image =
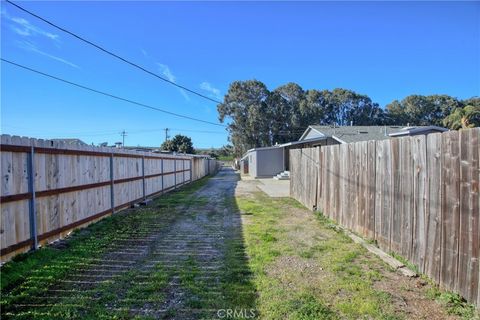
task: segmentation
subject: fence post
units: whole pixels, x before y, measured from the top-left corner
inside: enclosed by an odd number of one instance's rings
[[[142,175],[143,191],[143,200],[146,200],[146,194],[145,177],[145,156],[142,156]]]
[[[28,159],[28,182],[29,192],[31,193],[31,197],[29,205],[30,234],[32,241],[32,249],[35,250],[38,248],[37,223],[36,218],[36,210],[35,187],[35,171],[34,160],[35,160],[34,156],[35,152],[32,145]]]
[[[183,175],[182,184],[185,184],[185,159],[182,160],[182,165]]]
[[[176,180],[177,173],[176,175],[177,171],[176,166],[176,161],[177,161],[175,157],[174,160],[174,189],[176,189],[177,183],[177,178]]]
[[[110,182],[111,186],[110,190],[111,196],[111,206],[112,214],[115,213],[115,209],[114,192],[114,173],[113,162],[114,164],[113,157],[114,157],[113,153],[111,153],[110,158]]]
[[[163,193],[164,187],[164,171],[163,158],[160,159],[161,163],[161,174],[162,172],[161,179],[161,190]]]
[[[190,174],[190,182],[192,182],[193,178],[192,176],[193,172],[192,168],[193,166],[193,158],[191,158],[190,161],[190,169],[189,167],[190,171],[189,170]]]

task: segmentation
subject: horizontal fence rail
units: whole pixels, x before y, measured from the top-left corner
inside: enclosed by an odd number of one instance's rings
[[[2,135],[0,148],[1,158],[1,225],[0,236],[2,261],[6,261],[16,254],[63,237],[72,230],[85,225],[152,196],[158,195],[210,174],[216,173],[219,166],[216,161],[205,157],[186,155],[167,155],[144,152],[128,151],[123,149],[73,145],[61,142]]]
[[[370,141],[290,151],[291,175],[291,196],[310,208],[319,210],[326,216],[356,233],[375,240],[380,248],[388,252],[394,252],[409,260],[422,272],[445,288],[457,292],[470,302],[480,306],[480,260],[480,206],[479,185],[480,175],[479,158],[480,128],[464,130],[377,141]]]

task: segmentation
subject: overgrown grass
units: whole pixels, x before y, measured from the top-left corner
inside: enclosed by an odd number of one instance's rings
[[[459,295],[455,293],[447,291],[443,291],[439,289],[435,286],[432,286],[427,293],[429,298],[437,301],[444,306],[449,314],[460,316],[463,319],[467,320],[480,319],[480,315],[473,304],[469,304]]]
[[[402,319],[403,315],[394,312],[389,294],[373,289],[372,283],[381,279],[381,273],[376,269],[381,267],[377,261],[371,259],[362,247],[354,243],[342,233],[335,232],[334,223],[319,214],[318,218],[309,219],[301,215],[293,215],[294,211],[304,207],[292,199],[272,199],[259,192],[252,197],[241,197],[237,199],[238,206],[242,212],[250,213],[245,218],[244,230],[247,252],[250,258],[250,267],[254,275],[254,282],[259,293],[257,307],[261,318],[270,319],[358,319],[362,318],[385,319]],[[296,273],[308,270],[309,266],[314,266],[311,272],[300,276]],[[302,232],[310,236],[304,236],[303,242],[298,239]]]
[[[398,260],[402,263],[408,268],[418,274],[422,274],[421,273],[416,265],[415,265],[400,255],[394,252],[390,252],[390,255],[394,257],[394,258]]]
[[[205,184],[208,178],[204,178],[185,186],[180,189],[157,198],[150,206],[132,211],[127,210],[113,215],[91,225],[84,229],[73,232],[60,248],[46,246],[36,251],[19,255],[1,267],[1,300],[2,318],[11,317],[28,319],[35,318],[50,319],[54,318],[65,319],[81,318],[86,319],[99,319],[107,315],[114,318],[119,318],[127,316],[124,311],[112,312],[114,301],[120,298],[129,305],[134,305],[136,301],[159,302],[163,298],[161,290],[166,284],[167,275],[160,265],[155,267],[146,279],[147,285],[139,285],[136,272],[127,272],[114,281],[106,281],[95,289],[95,299],[85,297],[82,290],[62,297],[52,306],[46,305],[30,310],[17,309],[16,304],[43,304],[49,297],[49,289],[56,286],[61,287],[59,282],[67,276],[87,269],[95,259],[101,257],[110,250],[112,243],[120,239],[128,239],[130,235],[147,234],[152,223],[158,223],[160,217],[168,227],[168,222],[176,219],[175,208],[185,207],[205,204],[209,199],[189,196]],[[117,292],[122,292],[120,297]]]

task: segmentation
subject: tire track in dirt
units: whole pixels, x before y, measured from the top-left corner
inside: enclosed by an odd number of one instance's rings
[[[157,318],[179,318],[184,319],[211,318],[216,316],[216,310],[228,307],[232,272],[235,277],[233,282],[248,279],[248,270],[243,245],[239,213],[228,202],[233,199],[235,187],[238,179],[232,169],[224,169],[211,179],[200,189],[187,197],[186,201],[171,207],[155,207],[156,202],[150,207],[133,209],[121,214],[143,214],[154,209],[154,214],[146,215],[147,221],[128,232],[118,235],[109,245],[107,252],[98,258],[85,258],[81,263],[77,263],[63,279],[56,279],[55,284],[45,290],[41,296],[29,298],[28,302],[22,303],[21,300],[8,308],[6,315],[10,317],[30,315],[40,318],[44,315],[64,314],[70,312],[73,318],[77,316],[89,317],[105,312],[105,316],[123,315],[127,317],[146,316]],[[226,266],[226,255],[236,257],[236,267]],[[22,285],[27,286],[36,280],[34,276]],[[249,284],[247,292],[254,298],[254,293]],[[68,242],[64,250],[68,250]]]

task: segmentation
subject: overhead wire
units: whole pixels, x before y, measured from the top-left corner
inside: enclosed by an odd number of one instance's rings
[[[131,66],[140,70],[165,82],[212,102],[218,103],[222,103],[221,101],[214,99],[194,90],[161,76],[154,72],[149,70],[142,66],[123,57],[118,54],[111,51],[102,46],[91,41],[73,32],[68,30],[64,27],[62,27],[39,15],[9,0],[4,0],[9,4],[30,15],[61,31],[68,34],[77,39],[107,54]]]
[[[225,125],[188,116],[172,112],[136,101],[118,96],[113,94],[102,91],[83,85],[52,75],[46,73],[26,66],[6,59],[4,58],[0,58],[4,62],[22,69],[59,81],[70,85],[79,88],[118,100],[142,107],[178,117],[204,123],[222,127],[228,127]]]

